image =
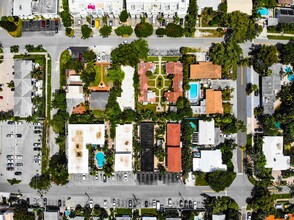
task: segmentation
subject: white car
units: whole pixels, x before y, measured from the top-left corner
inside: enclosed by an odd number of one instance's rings
[[[117,200],[113,199],[113,207],[117,206],[116,205],[116,201]]]
[[[98,174],[96,174],[95,178],[98,182]]]
[[[126,44],[129,42],[126,40],[124,40],[123,43]]]
[[[86,175],[84,173],[82,179],[85,180],[86,179]]]
[[[22,155],[17,155],[16,154],[15,159],[22,159],[23,158]]]
[[[124,181],[127,182],[128,181],[128,177],[127,173],[124,173]]]
[[[104,208],[108,207],[107,206],[107,200],[104,200]]]
[[[91,198],[89,201],[89,205],[92,210],[93,207],[93,200]]]
[[[168,200],[168,206],[171,207],[172,205],[172,199],[170,197]]]
[[[15,161],[12,159],[7,159],[7,163],[13,163]]]

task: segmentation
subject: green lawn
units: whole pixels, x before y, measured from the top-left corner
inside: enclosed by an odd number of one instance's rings
[[[94,82],[90,83],[90,86],[96,86],[100,83],[101,79],[101,66],[99,65],[95,65],[94,68],[96,73],[95,80]]]
[[[158,56],[148,56],[147,59],[143,60],[146,62],[151,62],[158,61]]]
[[[95,117],[95,118],[100,119],[101,117],[101,119],[105,118],[105,112],[103,111],[97,110],[93,110],[92,112]]]
[[[148,80],[148,86],[155,86],[155,80]]]
[[[65,72],[66,68],[66,64],[67,62],[71,57],[69,50],[65,50],[61,53],[60,60],[60,88],[61,88],[66,85],[66,74]]]
[[[143,105],[138,103],[137,110],[139,112],[143,111],[144,110],[149,109],[153,111],[154,112],[156,112],[156,109],[157,105],[155,104],[151,104]]]
[[[115,210],[116,216],[120,216],[127,215],[132,216],[132,209],[126,208],[116,208]]]
[[[156,209],[152,208],[142,208],[141,211],[141,216],[146,216],[150,217],[154,216],[158,216],[158,211],[157,213]]]
[[[229,103],[223,103],[224,113],[227,114],[231,114],[231,104]]]
[[[267,35],[268,40],[269,39],[282,40],[290,40],[294,39],[294,37],[290,36],[292,37],[284,36],[277,36]]]
[[[205,179],[206,175],[206,173],[196,172],[195,175],[195,186],[207,186],[208,184]]]
[[[179,61],[180,57],[181,56],[163,56],[161,60],[164,61],[169,62],[167,61],[174,62]]]
[[[275,200],[278,199],[283,199],[292,198],[291,194],[290,193],[288,194],[275,194],[273,195]]]

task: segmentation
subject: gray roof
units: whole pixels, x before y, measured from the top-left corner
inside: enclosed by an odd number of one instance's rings
[[[79,53],[83,53],[87,51],[88,47],[69,47],[70,51],[71,49],[72,57],[75,58],[79,58]]]
[[[274,105],[276,93],[278,91],[281,89],[281,80],[280,73],[282,66],[282,64],[275,64],[269,68],[272,70],[272,75],[270,76],[262,77],[262,104],[264,108],[264,113],[267,114],[273,114],[274,112]]]
[[[281,8],[278,12],[278,22],[281,23],[294,23],[294,10],[290,8]]]
[[[14,115],[16,116],[23,117],[27,117],[31,115],[32,115],[33,106],[31,98],[31,95],[33,88],[31,81],[31,72],[33,68],[33,62],[29,60],[16,60],[14,63],[14,82],[15,86],[14,97]]]
[[[109,92],[91,92],[90,104],[90,108],[93,109],[100,110],[104,111],[106,108],[106,106],[108,102]]]
[[[59,212],[58,211],[56,212],[46,212],[48,211],[44,212],[44,220],[59,220]]]

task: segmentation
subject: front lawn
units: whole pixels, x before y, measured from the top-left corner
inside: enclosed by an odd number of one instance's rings
[[[132,216],[132,209],[126,208],[116,208],[115,210],[116,216],[122,216],[127,215]]]
[[[137,110],[139,113],[147,109],[149,109],[153,111],[155,114],[156,110],[157,104],[149,104],[145,105],[141,104],[138,103]]]
[[[155,216],[154,217],[158,216],[158,211],[157,213],[156,209],[152,208],[142,208],[141,211],[141,216],[146,216],[151,217]]]
[[[195,172],[195,186],[207,186],[208,184],[206,181],[206,173],[200,172]]]
[[[100,83],[101,79],[101,66],[99,65],[95,65],[94,68],[96,73],[95,80],[95,81],[90,83],[90,86],[96,86]]]
[[[61,53],[60,60],[60,88],[62,88],[65,84],[66,86],[66,72],[65,74],[66,67],[66,63],[71,59],[71,55],[69,50],[65,50]]]

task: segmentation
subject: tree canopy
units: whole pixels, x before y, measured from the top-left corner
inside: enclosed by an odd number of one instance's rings
[[[174,38],[182,37],[184,33],[184,29],[181,26],[174,23],[170,23],[166,26],[165,30],[165,34],[169,37],[176,37]]]
[[[108,77],[111,81],[115,81],[117,80],[121,82],[123,81],[125,74],[120,67],[114,67],[116,68],[112,68],[108,70]]]
[[[115,32],[117,36],[130,36],[133,32],[133,30],[131,26],[130,26],[123,25],[115,29]]]
[[[35,220],[35,214],[32,212],[28,212],[29,205],[24,201],[20,200],[20,203],[17,204],[14,210],[14,212],[13,219],[16,220]]]
[[[236,176],[236,173],[227,171],[219,170],[217,170],[206,174],[206,180],[209,185],[214,191],[218,192],[222,191],[226,188],[230,186],[234,180]]]
[[[143,22],[138,23],[135,28],[135,33],[137,37],[141,38],[141,37],[145,38],[151,36],[153,33],[153,27],[150,23],[142,21]]]
[[[105,25],[99,29],[99,32],[102,37],[106,37],[110,36],[110,35],[112,31],[112,27],[107,25]]]
[[[269,69],[274,63],[278,63],[278,51],[275,45],[261,45],[261,47],[257,48],[252,51],[253,57],[253,67],[256,72],[262,76],[267,76],[272,74],[271,70]]]
[[[33,176],[29,184],[30,187],[34,189],[44,190],[48,190],[50,188],[51,184],[50,179],[50,175],[48,174],[43,174],[41,175],[37,175]]]
[[[84,62],[85,61],[86,63],[93,62],[96,60],[96,55],[94,51],[90,49],[86,51],[83,53]]]
[[[92,36],[93,34],[93,32],[91,28],[86,24],[85,24],[81,26],[82,38],[82,39],[86,39]]]
[[[122,22],[126,22],[128,18],[128,12],[125,10],[121,11],[121,12],[119,16],[120,21]]]
[[[51,175],[51,181],[52,181],[57,185],[64,185],[68,183],[68,176],[69,178],[67,167],[67,161],[65,153],[61,152],[52,156],[49,163],[49,171]]]
[[[292,64],[290,65],[294,66],[294,43],[293,41],[289,41],[287,44],[283,44],[281,47],[280,54],[281,62],[284,64]]]

